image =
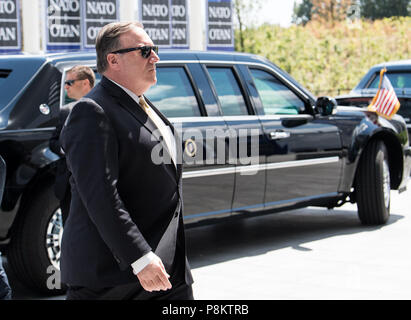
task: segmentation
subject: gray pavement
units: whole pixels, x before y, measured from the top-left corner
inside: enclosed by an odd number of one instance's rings
[[[411,217],[410,210],[411,189],[404,193],[392,192],[391,216],[387,225],[375,227],[365,227],[358,222],[356,205],[347,204],[334,210],[311,207],[277,214],[187,229],[188,258],[191,264],[195,282],[193,287],[195,298],[215,300],[226,299],[265,300],[288,299],[317,299],[321,300],[334,299],[411,299],[411,251],[409,247],[411,240]],[[21,286],[9,270],[16,299],[44,299]],[[45,299],[65,299],[64,295]]]
[[[392,192],[391,216],[387,225],[375,227],[365,227],[358,222],[356,206],[351,204],[332,210],[311,207],[304,209],[240,221],[230,225],[221,225],[189,230],[189,249],[195,281],[194,288],[195,298],[200,299],[322,299],[411,299],[411,251],[409,247],[411,243],[411,190],[404,193]]]

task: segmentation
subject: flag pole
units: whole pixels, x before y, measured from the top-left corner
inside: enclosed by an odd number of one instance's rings
[[[371,111],[376,111],[375,107],[374,106],[375,103],[379,94],[381,87],[384,74],[387,70],[384,63],[384,67],[380,70],[380,78],[377,92],[370,104],[369,103],[368,110]]]

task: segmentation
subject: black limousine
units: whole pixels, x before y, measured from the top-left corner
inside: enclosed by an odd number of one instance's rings
[[[308,206],[337,207],[348,201],[358,204],[358,219],[364,224],[383,224],[389,219],[390,203],[390,190],[405,190],[411,168],[411,152],[405,120],[398,114],[389,121],[363,109],[337,106],[334,99],[326,97],[317,98],[274,64],[264,58],[250,54],[162,50],[157,68],[158,83],[145,94],[170,120],[178,130],[182,139],[181,152],[183,167],[184,221],[189,226],[235,216],[252,216]],[[5,187],[0,212],[0,240],[7,254],[9,263],[23,283],[45,293],[60,293],[47,287],[50,266],[59,269],[60,241],[63,232],[59,204],[53,193],[56,155],[49,150],[49,140],[56,125],[60,107],[67,102],[64,90],[65,72],[75,64],[84,64],[95,68],[95,53],[66,53],[37,56],[29,55],[0,56],[0,155],[6,163]]]

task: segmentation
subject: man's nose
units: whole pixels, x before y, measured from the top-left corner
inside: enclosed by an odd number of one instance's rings
[[[160,59],[158,55],[156,54],[154,50],[151,50],[150,56],[149,59],[150,63],[158,63],[156,62],[160,61]]]

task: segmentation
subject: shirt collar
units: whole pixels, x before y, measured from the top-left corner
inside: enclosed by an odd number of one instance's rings
[[[137,103],[140,104],[139,100],[139,96],[138,96],[130,90],[119,84],[113,80],[108,78],[106,79],[108,79],[121,88]]]

